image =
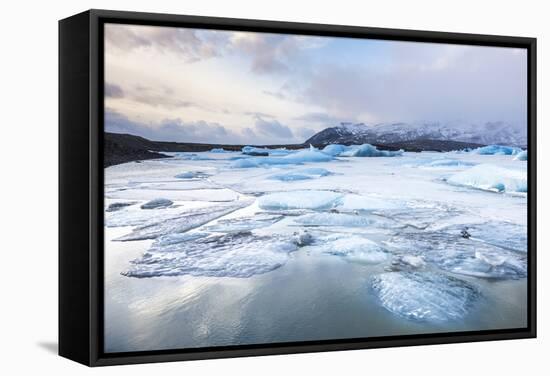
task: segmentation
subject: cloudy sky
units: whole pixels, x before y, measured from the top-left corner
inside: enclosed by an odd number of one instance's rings
[[[260,144],[302,142],[318,131],[341,122],[363,122],[369,124],[388,122],[427,122],[480,123],[490,121],[501,121],[525,125],[526,118],[527,83],[526,50],[519,49],[339,38],[112,24],[106,24],[105,29],[105,131],[134,134],[155,140],[189,142]]]

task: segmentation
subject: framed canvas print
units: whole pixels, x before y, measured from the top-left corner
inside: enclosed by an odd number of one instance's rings
[[[536,336],[535,173],[536,40],[531,38],[417,31],[95,10],[90,10],[59,22],[60,203],[59,354],[90,366],[102,365],[523,338]]]

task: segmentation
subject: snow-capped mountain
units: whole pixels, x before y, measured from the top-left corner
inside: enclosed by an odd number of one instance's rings
[[[348,144],[360,144],[364,143],[381,144],[389,144],[419,140],[433,140],[456,141],[480,144],[498,144],[518,146],[525,146],[527,142],[527,127],[503,122],[490,122],[479,124],[435,123],[384,123],[372,125],[361,123],[356,124],[348,123],[342,123],[338,126],[326,128],[308,139],[305,143],[318,144],[329,144],[333,143]]]

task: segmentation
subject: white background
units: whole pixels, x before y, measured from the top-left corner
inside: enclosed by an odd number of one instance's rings
[[[55,355],[57,336],[57,20],[90,8],[98,8],[308,22],[538,37],[538,166],[550,166],[549,153],[543,148],[550,147],[547,110],[549,103],[550,29],[545,1],[474,1],[468,0],[442,1],[438,0],[364,1],[339,0],[330,2],[289,0],[254,1],[236,0],[195,0],[175,1],[153,0],[111,1],[91,1],[51,2],[11,1],[3,3],[0,39],[1,63],[0,151],[1,201],[0,292],[0,374],[7,375],[42,373],[63,375],[98,374],[180,374],[193,375],[374,374],[464,375],[469,374],[527,375],[548,372],[549,351],[548,298],[550,291],[548,252],[548,175],[539,167],[538,203],[539,339],[371,350],[174,363],[89,369]]]

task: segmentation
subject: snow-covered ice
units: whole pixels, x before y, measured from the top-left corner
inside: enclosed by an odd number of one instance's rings
[[[464,171],[456,173],[447,179],[447,182],[454,185],[463,186],[495,192],[520,193],[527,193],[527,175],[525,170],[510,168],[505,168],[490,164],[481,164]]]
[[[383,306],[390,312],[408,319],[420,321],[442,322],[461,319],[468,314],[480,296],[478,289],[473,285],[465,281],[438,273],[430,272],[387,272],[374,277],[372,281],[372,288]]]
[[[321,244],[309,247],[309,252],[320,252],[326,254],[342,257],[348,261],[369,264],[379,264],[389,259],[389,255],[381,246],[365,237],[357,236],[349,236],[333,235],[316,242]]]
[[[321,168],[304,168],[298,170],[280,173],[269,176],[268,179],[277,180],[288,182],[300,180],[305,180],[318,178],[332,174],[328,170]]]
[[[258,199],[258,203],[260,208],[268,210],[308,209],[329,209],[335,206],[343,196],[339,193],[328,191],[320,191],[312,190],[310,191],[298,191],[274,193],[263,196]]]

